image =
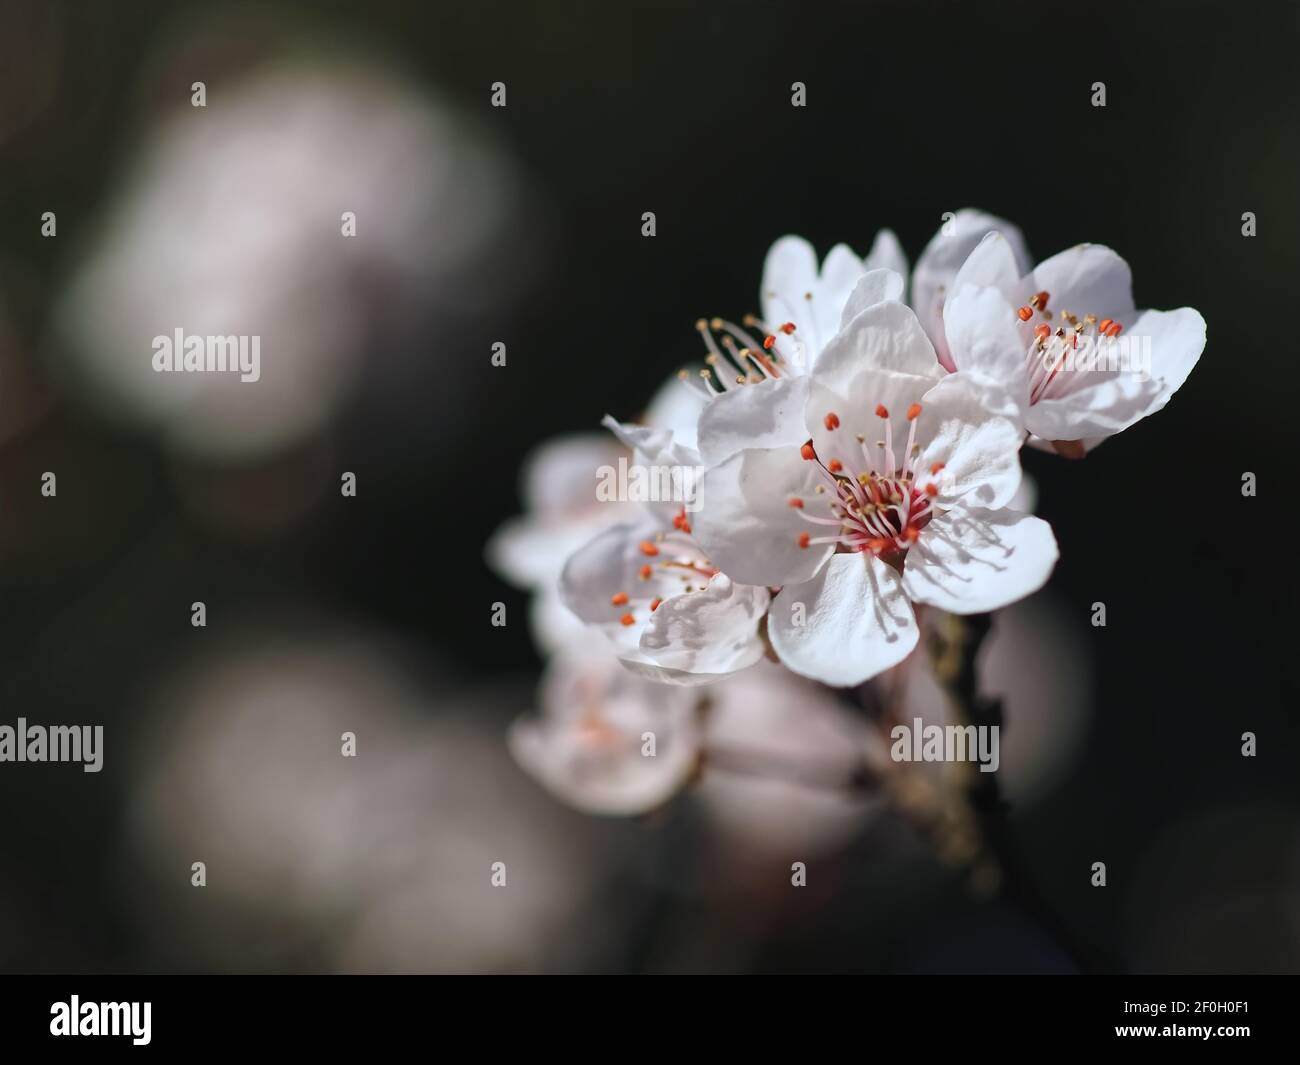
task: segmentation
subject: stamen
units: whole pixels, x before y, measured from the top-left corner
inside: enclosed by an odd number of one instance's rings
[[[611,598],[611,604],[614,606],[621,606],[626,605],[629,601],[629,595],[625,592],[620,592],[615,594]]]
[[[635,623],[635,619],[633,613],[626,613],[621,616],[620,621],[624,626],[630,626]]]
[[[832,431],[838,428],[841,423],[838,415],[834,412],[828,412],[824,418],[824,425],[828,431]]]

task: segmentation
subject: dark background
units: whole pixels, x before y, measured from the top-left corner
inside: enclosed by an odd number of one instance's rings
[[[538,661],[524,626],[489,627],[489,603],[525,604],[481,562],[486,537],[520,506],[514,485],[521,459],[548,435],[595,426],[603,412],[632,417],[670,370],[697,354],[696,317],[753,311],[764,251],[787,231],[865,251],[878,227],[894,229],[913,263],[947,211],[974,205],[1018,223],[1037,261],[1084,239],[1112,245],[1132,264],[1139,307],[1198,307],[1209,326],[1204,357],[1171,405],[1076,464],[1025,452],[1062,550],[1051,587],[1081,619],[1104,600],[1109,622],[1076,648],[1095,676],[1091,732],[1069,779],[1015,824],[1016,844],[1063,931],[1048,931],[1013,905],[974,906],[938,868],[886,890],[872,855],[897,828],[877,828],[844,858],[841,889],[818,908],[756,930],[744,968],[767,970],[1053,969],[1300,970],[1300,733],[1295,720],[1294,406],[1300,380],[1294,335],[1297,10],[1294,4],[487,4],[267,4],[276,18],[296,15],[407,70],[496,130],[529,194],[516,250],[533,278],[497,318],[424,343],[428,394],[432,431],[397,462],[372,461],[366,444],[386,426],[364,392],[338,423],[337,444],[364,486],[354,507],[326,501],[307,522],[274,536],[242,540],[210,527],[180,505],[155,445],[64,396],[55,377],[42,384],[43,406],[0,451],[0,718],[105,722],[113,746],[101,775],[0,765],[1,966],[8,971],[206,969],[202,953],[158,952],[142,934],[158,887],[134,876],[118,841],[134,779],[118,750],[135,745],[134,697],[152,673],[186,653],[191,587],[261,617],[282,603],[379,627],[452,688],[518,677],[519,702],[502,699],[490,719],[500,728],[523,707]],[[35,218],[57,203],[61,234],[94,217],[149,101],[158,42],[202,23],[211,5],[6,3],[5,99],[32,103],[32,117],[0,146],[1,276],[38,379],[73,242],[41,240]],[[695,929],[698,968],[729,967],[709,938],[708,905],[613,877],[607,889],[631,915],[624,930],[568,965],[612,969],[651,967],[664,926]],[[17,62],[21,25],[56,26],[58,69]],[[271,955],[230,968],[311,968],[313,955]],[[34,486],[46,468],[60,471],[58,506],[44,506]],[[635,825],[612,828],[610,846],[639,849]],[[1106,860],[1112,887],[1089,887],[1092,861]],[[489,84],[507,82],[509,108],[489,108]],[[855,884],[876,891],[872,914],[855,905]],[[507,369],[488,362],[494,340],[509,344]],[[807,83],[807,107],[790,107],[791,82]],[[1258,757],[1240,757],[1244,730],[1258,735]],[[1242,498],[1242,472],[1258,475],[1258,497]],[[1241,236],[1242,212],[1256,212],[1258,237]],[[640,237],[645,210],[657,213],[658,236]],[[1107,107],[1091,107],[1092,82],[1106,82]],[[1089,946],[1067,961],[1065,940]]]

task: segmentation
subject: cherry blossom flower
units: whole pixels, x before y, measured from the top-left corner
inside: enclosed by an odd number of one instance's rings
[[[642,814],[665,804],[694,776],[698,767],[701,739],[698,693],[691,689],[649,681],[624,670],[612,656],[561,655],[550,662],[540,688],[540,713],[535,717],[518,719],[509,731],[509,747],[517,762],[545,788],[564,802],[588,813],[618,815]]]
[[[901,298],[907,264],[895,235],[882,229],[865,259],[860,259],[845,243],[832,248],[819,268],[813,247],[803,238],[788,235],[775,242],[766,258],[760,292],[762,318],[746,316],[741,327],[720,317],[695,323],[708,350],[702,386],[696,390],[712,398],[700,415],[698,447],[705,462],[713,465],[745,446],[774,446],[800,434],[807,373],[821,352],[849,318],[868,303],[884,298]],[[759,439],[738,434],[740,427],[763,427]]]
[[[738,584],[712,564],[693,536],[684,508],[668,524],[652,513],[637,522],[619,524],[605,531],[571,557],[561,575],[560,588],[564,604],[583,621],[598,628],[614,643],[620,661],[634,672],[670,683],[688,685],[707,683],[756,663],[765,653],[760,628],[771,597],[766,588]]]
[[[674,378],[654,395],[645,413],[646,426],[617,426],[616,440],[603,433],[575,433],[557,437],[538,446],[526,459],[520,481],[525,513],[504,521],[488,541],[486,556],[490,566],[512,585],[535,593],[530,608],[530,626],[535,641],[547,653],[590,641],[590,630],[560,602],[558,584],[565,562],[580,547],[611,525],[639,517],[642,509],[632,501],[598,499],[597,486],[601,468],[616,466],[619,460],[652,461],[643,454],[638,459],[634,449],[639,441],[656,454],[682,445],[680,461],[693,466],[699,462],[691,448],[703,399]]]
[[[1130,267],[1117,253],[1102,245],[1082,244],[1053,256],[1022,277],[1010,245],[996,233],[985,238],[960,270],[944,315],[955,368],[976,379],[994,384],[1006,394],[1004,411],[1036,437],[1054,443],[1059,452],[1074,457],[1163,407],[1186,379],[1205,346],[1206,328],[1202,315],[1190,306],[1171,311],[1135,310]]]
[[[783,589],[771,606],[767,633],[780,659],[794,671],[839,687],[858,684],[903,659],[917,643],[917,628],[911,602],[928,603],[956,613],[987,612],[1031,593],[1044,583],[1058,555],[1050,527],[1040,519],[1006,509],[1022,479],[1018,458],[1021,436],[1015,423],[988,408],[986,389],[959,375],[945,376],[913,311],[889,299],[860,311],[822,352],[809,378],[802,446],[748,447],[705,473],[694,531],[713,563],[734,581]]]

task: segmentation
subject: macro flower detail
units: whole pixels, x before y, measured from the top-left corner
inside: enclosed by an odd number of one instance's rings
[[[705,473],[695,534],[716,565],[735,580],[782,589],[772,605],[768,629],[774,650],[792,670],[840,687],[859,683],[903,659],[916,644],[917,630],[911,602],[929,603],[956,613],[985,612],[1031,593],[1047,579],[1056,558],[1056,543],[1045,521],[1004,509],[1019,487],[1021,434],[1014,423],[987,407],[985,389],[957,376],[946,378],[915,315],[900,303],[888,301],[864,309],[828,346],[810,376],[804,418],[806,441],[798,446],[746,449]]]
[[[1108,437],[1161,409],[1186,379],[1205,346],[1206,330],[1203,317],[1190,306],[1171,311],[1138,311],[1133,304],[1131,270],[1118,254],[1102,245],[1082,244],[1053,256],[1022,278],[1006,240],[992,233],[977,247],[959,273],[944,315],[955,369],[999,388],[1008,404],[1002,409],[1039,440],[1053,443],[1059,452],[1076,458]]]
[[[860,259],[846,244],[835,245],[819,267],[815,253],[808,241],[794,236],[781,237],[771,248],[765,262],[760,293],[762,317],[745,316],[742,326],[720,318],[696,322],[708,352],[701,382],[696,388],[711,397],[699,418],[699,450],[706,464],[716,463],[745,446],[774,446],[797,437],[801,429],[806,376],[818,357],[842,327],[850,306],[855,313],[868,303],[885,298],[901,298],[906,262],[894,234],[882,229],[865,259]],[[761,436],[753,438],[754,427],[761,424]]]
[[[944,313],[945,305],[954,292],[957,275],[970,256],[989,233],[1000,233],[1021,273],[1027,272],[1032,263],[1026,244],[1019,228],[1005,220],[979,210],[967,208],[955,212],[932,238],[918,259],[911,278],[910,302],[933,345],[940,363],[947,369],[953,369],[946,332]]]
[[[652,515],[641,521],[611,527],[573,555],[565,567],[560,584],[563,601],[579,618],[602,631],[614,643],[619,659],[632,671],[676,684],[704,684],[756,663],[765,652],[759,629],[770,598],[766,588],[741,585],[716,569],[693,536],[684,509],[667,528]]]

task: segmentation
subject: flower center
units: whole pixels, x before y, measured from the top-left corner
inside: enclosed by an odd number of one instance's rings
[[[667,597],[681,593],[688,593],[704,587],[718,572],[691,535],[691,528],[684,507],[673,518],[674,533],[659,533],[653,540],[641,541],[639,550],[642,560],[635,570],[635,579],[629,581],[625,589],[611,594],[610,603],[622,625],[631,626],[646,619]]]
[[[912,404],[908,411],[909,433],[900,464],[896,459],[888,410],[879,404],[874,413],[884,421],[884,438],[871,447],[862,435],[855,436],[856,452],[838,448],[834,457],[819,456],[811,440],[801,447],[802,458],[815,463],[823,476],[812,497],[793,497],[786,502],[812,524],[835,530],[832,534],[817,536],[802,532],[796,539],[800,547],[833,543],[839,552],[867,552],[891,560],[900,559],[932,517],[939,486],[935,480],[944,464],[933,464],[926,478],[913,465],[921,449],[916,443],[916,425],[922,409],[920,404]],[[823,423],[832,434],[841,428],[838,414],[828,411]]]
[[[1032,331],[1034,339],[1029,349],[1027,371],[1029,377],[1031,406],[1046,398],[1059,398],[1068,391],[1066,370],[1072,365],[1072,359],[1079,352],[1080,338],[1084,340],[1086,350],[1106,341],[1113,341],[1124,329],[1118,321],[1089,314],[1081,318],[1063,309],[1055,316],[1048,308],[1049,294],[1042,290],[1016,312],[1018,320]]]

